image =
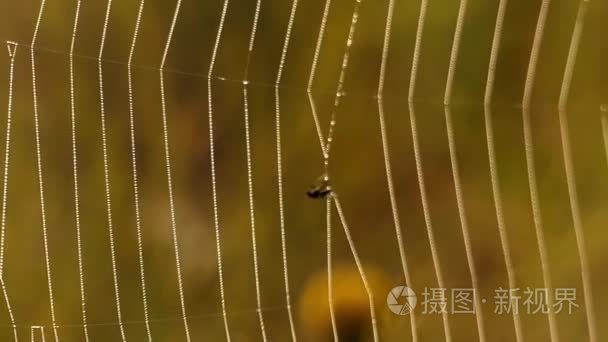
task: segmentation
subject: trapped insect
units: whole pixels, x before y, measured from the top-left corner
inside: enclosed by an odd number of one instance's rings
[[[317,179],[311,186],[307,192],[308,197],[315,199],[321,199],[327,196],[332,193],[332,188],[329,182],[329,178],[327,175],[323,175]]]

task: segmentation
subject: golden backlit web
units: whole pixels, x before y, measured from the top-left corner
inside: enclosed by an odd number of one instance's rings
[[[323,187],[312,196],[325,203],[327,302],[332,337],[338,341],[338,323],[334,309],[332,244],[337,234],[344,237],[366,295],[369,311],[370,340],[383,341],[379,319],[386,293],[375,293],[366,270],[366,261],[356,248],[360,244],[351,233],[352,222],[343,207],[357,200],[344,196],[333,181],[332,166],[339,125],[351,119],[339,111],[346,97],[359,95],[347,92],[345,80],[356,72],[352,68],[353,48],[357,43],[368,0],[352,0],[339,61],[334,67],[338,76],[328,106],[321,106],[313,90],[318,81],[320,57],[327,48],[327,28],[333,1],[325,0],[319,23],[310,24],[315,31],[314,50],[311,54],[307,85],[294,85],[285,81],[285,71],[292,55],[292,38],[300,2],[291,0],[283,36],[277,47],[281,52],[274,82],[256,81],[251,74],[252,55],[260,48],[258,42],[266,0],[256,0],[247,30],[241,33],[248,41],[242,79],[229,79],[217,74],[219,51],[224,45],[227,14],[241,5],[235,1],[221,0],[207,74],[168,70],[167,63],[183,9],[182,0],[176,1],[167,32],[159,42],[163,46],[162,60],[155,66],[139,66],[134,60],[141,34],[141,22],[147,13],[145,0],[139,0],[131,32],[123,34],[130,40],[128,60],[119,62],[106,56],[106,39],[117,4],[111,0],[106,2],[101,37],[83,37],[78,33],[82,20],[81,9],[89,3],[76,0],[73,7],[72,33],[69,51],[50,50],[38,44],[41,22],[45,19],[47,2],[60,0],[41,0],[31,42],[6,41],[9,71],[3,167],[0,251],[0,283],[9,321],[3,324],[10,328],[13,340],[62,340],[63,329],[78,327],[83,341],[95,341],[91,328],[108,325],[118,330],[121,342],[131,341],[127,326],[144,325],[146,341],[158,340],[154,326],[167,320],[180,321],[180,340],[190,341],[205,340],[206,336],[195,336],[192,327],[197,321],[198,304],[187,301],[182,245],[174,185],[176,176],[172,151],[170,109],[165,78],[182,76],[205,79],[207,84],[208,154],[211,212],[208,222],[213,229],[219,298],[217,315],[220,319],[225,341],[238,340],[243,333],[231,320],[230,300],[225,290],[228,246],[224,232],[227,202],[221,195],[218,165],[223,146],[218,145],[217,117],[225,115],[215,103],[222,90],[218,83],[236,83],[242,96],[236,99],[241,117],[234,118],[230,133],[244,139],[244,171],[247,181],[247,235],[254,280],[255,308],[257,331],[245,332],[265,342],[273,340],[266,313],[277,303],[265,303],[263,292],[281,290],[281,308],[287,316],[287,336],[294,342],[303,338],[296,319],[290,271],[297,266],[288,257],[292,245],[286,212],[300,209],[286,205],[284,179],[284,136],[293,134],[281,124],[287,114],[281,105],[287,93],[305,93],[308,107],[295,115],[310,115],[319,142],[318,169]],[[18,61],[31,64],[31,99],[35,140],[36,170],[46,284],[50,323],[31,324],[12,299],[16,290],[7,285],[4,260],[11,257],[4,247],[11,244],[7,217],[11,213],[8,187],[13,174],[20,171],[11,168],[13,138],[12,121],[16,113],[14,109],[15,78],[23,78],[14,67]],[[80,322],[65,322],[56,318],[56,308],[63,305],[53,293],[67,279],[58,279],[53,271],[58,265],[51,256],[53,249],[63,247],[51,244],[47,213],[47,161],[44,151],[50,135],[42,130],[39,121],[49,119],[39,103],[39,93],[46,91],[37,83],[39,52],[58,52],[69,62],[69,108],[70,117],[72,200],[71,208],[77,240],[67,245],[76,250]],[[162,148],[156,157],[162,160],[169,220],[172,274],[177,294],[175,301],[180,315],[154,315],[149,274],[156,271],[145,260],[155,247],[146,245],[146,218],[142,211],[141,180],[142,166],[137,117],[146,115],[137,108],[136,74],[141,71],[155,72],[154,88],[160,100],[162,134],[157,138]],[[93,258],[82,238],[83,224],[79,136],[82,114],[78,107],[81,85],[77,81],[75,63],[79,60],[93,60],[97,69],[97,79],[88,81],[97,86],[96,115],[86,114],[87,120],[94,116],[100,133],[98,143],[102,152],[104,223],[112,273],[112,300],[106,300],[114,320],[96,321],[90,317],[91,302],[87,295],[92,273],[87,272],[87,258]],[[251,111],[252,93],[263,88],[272,88],[273,149],[265,152],[271,156],[275,188],[271,189],[277,202],[275,213],[280,246],[280,285],[268,284],[262,275],[268,270],[258,254],[269,245],[259,245],[260,224],[268,218],[259,214],[260,198],[252,142],[255,138]],[[568,195],[582,282],[587,333],[591,342],[598,341],[591,277],[575,175],[567,112],[567,105],[589,1],[583,0],[580,4],[563,73],[559,102],[559,122]],[[416,283],[405,242],[408,238],[402,223],[399,198],[395,184],[394,159],[404,157],[390,153],[392,142],[387,132],[385,87],[391,49],[400,44],[392,29],[399,17],[394,0],[387,0],[385,6],[381,56],[379,60],[370,60],[367,65],[377,71],[377,93],[371,94],[377,109],[379,130],[385,179],[379,183],[388,196],[395,241],[394,247],[399,256],[399,276],[405,286],[414,287]],[[446,255],[436,242],[439,231],[431,211],[417,111],[419,78],[425,76],[419,71],[427,24],[428,0],[421,0],[408,80],[401,81],[403,97],[407,99],[415,175],[426,236],[434,280],[440,288],[447,288],[446,273],[441,261]],[[465,252],[471,287],[478,294],[481,286],[470,223],[470,210],[465,203],[466,188],[462,181],[453,118],[453,101],[464,27],[467,21],[468,0],[460,0],[452,39],[442,103],[448,144],[450,169],[456,201],[459,228]],[[549,260],[540,204],[531,120],[533,91],[551,0],[544,0],[540,7],[527,69],[521,106],[527,175],[537,250],[541,262],[543,287],[552,290],[555,277]],[[514,264],[503,202],[494,137],[493,104],[497,64],[499,59],[508,0],[500,0],[496,16],[483,99],[485,131],[492,196],[501,248],[509,289],[521,287]],[[112,124],[109,117],[107,90],[115,85],[106,78],[108,65],[126,65],[128,109],[128,150],[129,168],[119,169],[110,165]],[[117,250],[116,193],[124,193],[125,184],[114,180],[120,177],[129,177],[128,191],[133,198],[136,256],[134,260],[122,258]],[[122,290],[126,285],[138,288],[141,319],[136,321],[125,319],[125,296]],[[489,341],[480,296],[475,296],[476,341]],[[97,57],[75,53],[75,44],[82,39],[99,40]],[[512,311],[512,328],[517,342],[524,341],[524,330],[519,313]],[[441,318],[444,340],[453,340],[453,319],[445,312]],[[419,317],[412,311],[408,316],[411,341],[419,341]],[[560,335],[555,315],[549,312],[546,320],[552,342],[559,341]],[[137,263],[137,277],[125,279],[120,274],[121,263]],[[608,159],[608,108],[603,106],[601,120]],[[337,214],[343,235],[332,230],[332,214]],[[552,306],[554,298],[550,294],[547,303]]]

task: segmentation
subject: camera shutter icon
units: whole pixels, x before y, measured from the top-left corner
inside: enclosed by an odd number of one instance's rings
[[[388,294],[387,299],[387,304],[389,309],[394,313],[398,315],[406,315],[412,311],[416,307],[417,301],[417,296],[413,290],[405,286],[397,286],[391,290]]]

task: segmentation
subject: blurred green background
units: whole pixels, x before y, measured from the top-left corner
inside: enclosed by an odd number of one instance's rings
[[[166,66],[168,120],[178,229],[187,309],[193,341],[225,340],[219,298],[210,177],[207,74],[223,1],[184,1]],[[410,340],[409,317],[390,314],[384,302],[389,290],[403,282],[384,169],[376,94],[388,1],[363,1],[337,122],[331,167],[333,187],[339,193],[357,248],[377,290],[375,294],[383,341]],[[288,261],[297,332],[301,340],[330,341],[325,282],[326,258],[324,202],[307,199],[304,191],[324,171],[306,88],[325,1],[311,0],[298,5],[280,93]],[[255,0],[230,1],[212,84],[214,108],[219,207],[228,318],[234,341],[259,341],[250,235],[242,84]],[[49,244],[59,334],[62,341],[82,341],[73,190],[68,55],[76,1],[47,0],[35,53]],[[31,325],[46,325],[46,339],[52,339],[44,258],[35,151],[30,47],[39,1],[0,1],[0,40],[20,42],[15,61],[15,81],[7,211],[4,278],[21,339],[28,339]],[[137,149],[145,268],[154,341],[184,341],[173,250],[164,157],[158,68],[176,1],[148,0],[145,4],[133,70]],[[464,29],[452,110],[461,175],[482,297],[488,299],[484,312],[489,341],[514,341],[511,316],[493,314],[494,289],[508,287],[491,192],[482,101],[498,1],[470,0]],[[532,117],[541,207],[555,287],[577,288],[579,309],[557,317],[561,341],[587,340],[579,262],[569,206],[556,105],[579,0],[557,0],[552,2],[539,61]],[[91,338],[95,341],[119,341],[106,216],[101,139],[97,59],[106,1],[84,1],[76,44],[75,75],[81,212],[85,286]],[[608,102],[607,2],[591,0],[573,81],[568,113],[575,171],[586,236],[600,340],[608,336],[607,250],[608,170],[601,129],[599,105]],[[276,171],[274,83],[292,2],[262,0],[258,34],[250,65],[249,109],[251,123],[255,204],[262,299],[269,338],[274,341],[290,340],[284,297]],[[498,67],[493,110],[499,173],[508,230],[519,288],[543,287],[526,174],[520,102],[540,1],[511,0],[508,7]],[[431,213],[446,283],[449,288],[471,287],[454,192],[442,102],[458,1],[429,1],[415,105]],[[103,66],[108,127],[111,192],[123,314],[129,341],[146,341],[139,276],[129,140],[127,62],[139,1],[113,2]],[[396,2],[385,92],[385,109],[396,192],[413,289],[420,295],[427,288],[437,287],[420,201],[410,133],[407,91],[420,2],[409,0]],[[332,0],[314,93],[323,126],[327,128],[355,0]],[[368,324],[367,312],[364,294],[340,224],[334,221],[334,261],[339,266],[335,290],[349,312],[337,318]],[[526,341],[549,341],[546,315],[521,315]],[[450,316],[455,341],[477,340],[475,318],[471,315]],[[440,316],[418,314],[421,341],[443,340]],[[7,109],[9,55],[0,52],[0,108]],[[13,333],[4,301],[0,313],[0,341],[11,341]],[[3,113],[0,131],[5,132],[7,122]],[[366,327],[362,340],[372,340]]]

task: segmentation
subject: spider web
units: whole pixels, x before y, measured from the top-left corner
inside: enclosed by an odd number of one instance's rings
[[[548,291],[547,305],[554,306],[554,287],[582,287],[584,329],[573,332],[599,342],[592,276],[593,265],[585,236],[583,195],[593,197],[595,193],[577,189],[575,148],[571,144],[571,130],[582,131],[571,126],[568,105],[590,1],[580,1],[560,78],[557,119],[564,176],[536,170],[540,155],[560,153],[551,142],[535,133],[533,96],[551,2],[543,0],[536,16],[521,100],[525,178],[516,181],[529,192],[532,235],[508,223],[513,208],[521,205],[517,190],[505,197],[497,141],[494,100],[508,1],[498,3],[487,64],[482,108],[457,107],[460,55],[469,54],[465,26],[476,19],[467,0],[460,0],[442,73],[443,108],[434,107],[417,94],[434,87],[425,81],[425,46],[433,44],[437,21],[427,0],[420,1],[414,27],[401,24],[403,11],[394,0],[374,4],[367,0],[277,4],[263,0],[252,1],[247,10],[228,0],[208,4],[212,26],[179,0],[169,10],[149,0],[126,4],[107,1],[102,8],[87,2],[61,3],[72,12],[68,50],[44,48],[38,41],[54,1],[42,0],[39,4],[31,42],[7,40],[7,97],[0,248],[0,280],[6,312],[4,340],[62,340],[236,340],[255,335],[255,340],[306,340],[312,336],[308,306],[325,308],[328,320],[319,324],[327,339],[339,340],[343,296],[342,270],[347,264],[358,278],[350,284],[362,294],[367,339],[380,340],[468,339],[485,341],[505,332],[504,325],[483,302],[495,285],[512,289],[529,287],[523,264],[514,257],[516,251],[538,259],[539,284]],[[428,319],[413,311],[405,318],[384,318],[384,296],[398,284],[416,289],[465,287],[474,290],[475,312],[464,329],[446,312]],[[185,71],[188,67],[167,67],[172,51],[193,42],[194,23],[204,22],[210,58],[206,71]],[[581,279],[565,279],[551,256],[549,243],[567,244],[547,234],[548,228],[569,217],[575,241],[570,246]],[[495,214],[480,219],[498,234],[495,266],[504,269],[505,282],[494,282],[483,267],[478,212],[485,207]],[[545,222],[541,176],[565,179],[565,197],[553,206],[570,210]],[[605,104],[588,126],[601,126],[605,147],[585,148],[585,166],[594,165],[584,176],[601,174],[603,153],[608,161],[608,123]],[[482,154],[459,142],[464,120],[457,115],[470,110],[479,112]],[[320,174],[331,187],[324,204],[304,198],[306,185]],[[308,280],[315,271],[323,275],[325,292],[314,305],[303,300]],[[463,168],[472,169],[478,174],[486,173],[491,206],[478,205],[483,197]],[[523,314],[512,311],[512,335],[518,342],[533,336]],[[77,43],[93,35],[92,13],[104,13],[91,53],[76,53]],[[558,327],[555,312],[543,316],[551,342],[571,335]],[[368,90],[369,82],[348,81],[372,68],[377,91]],[[122,13],[135,13],[127,29],[112,23]],[[444,153],[436,149],[442,137],[428,143],[429,127],[446,140]],[[167,25],[145,25],[147,14],[162,15]],[[377,58],[365,54],[362,46],[375,43]],[[410,69],[394,61],[407,55],[412,59]],[[413,43],[401,52],[403,35],[411,35]],[[143,50],[155,45],[161,62],[148,62],[156,53]],[[270,29],[275,20],[281,22],[280,39]],[[447,201],[436,194],[449,188],[454,198]],[[376,111],[377,120],[351,113]],[[125,40],[126,58],[114,57]],[[319,24],[308,25],[305,18],[313,13]],[[521,246],[513,243],[527,236],[535,238]],[[451,215],[438,205],[456,205]],[[383,207],[375,212],[372,205],[381,198]],[[377,225],[377,237],[370,234],[369,225]],[[445,173],[451,181],[437,184]],[[309,66],[289,69],[306,60]],[[63,95],[50,99],[57,88]],[[384,276],[389,286],[378,286]],[[428,117],[441,111],[444,118]]]

